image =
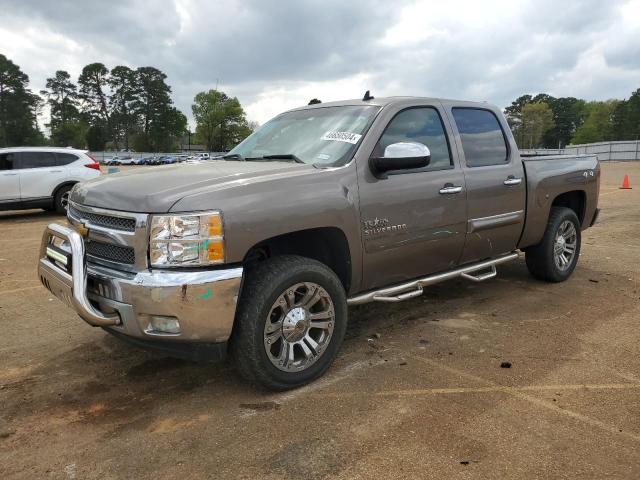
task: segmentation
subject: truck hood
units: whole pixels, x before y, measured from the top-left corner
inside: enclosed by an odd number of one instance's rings
[[[184,164],[154,167],[146,167],[126,172],[102,175],[97,178],[77,185],[72,192],[71,201],[84,205],[116,210],[145,213],[167,213],[175,203],[187,196],[204,192],[211,192],[228,188],[247,188],[253,184],[317,171],[312,165],[305,165],[288,162],[266,161],[227,161],[221,160],[197,164]]]

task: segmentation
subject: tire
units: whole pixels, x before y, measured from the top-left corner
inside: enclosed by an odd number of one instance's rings
[[[69,195],[70,190],[72,189],[73,185],[67,185],[58,189],[54,197],[54,203],[53,207],[57,213],[66,214],[67,210],[68,201]]]
[[[264,261],[247,270],[240,297],[230,344],[230,352],[240,374],[249,381],[271,390],[281,391],[300,387],[321,376],[329,367],[335,358],[344,337],[348,318],[345,289],[334,272],[322,263],[308,258],[296,256],[278,256]],[[314,320],[309,316],[315,314],[319,318]]]
[[[548,223],[542,241],[537,245],[526,249],[525,258],[527,267],[532,276],[538,279],[549,282],[562,282],[568,279],[574,271],[580,254],[581,238],[580,223],[577,216],[573,210],[563,207],[551,207]]]

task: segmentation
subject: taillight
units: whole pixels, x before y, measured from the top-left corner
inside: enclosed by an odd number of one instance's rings
[[[88,168],[100,171],[100,165],[96,158],[91,154],[89,152],[85,152],[85,155],[90,158],[93,162],[94,163],[85,164],[84,166]]]

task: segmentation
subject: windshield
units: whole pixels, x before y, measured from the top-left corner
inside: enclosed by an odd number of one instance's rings
[[[284,113],[266,123],[227,154],[224,158],[246,160],[274,160],[297,161],[318,166],[339,166],[349,161],[360,139],[371,123],[379,108],[375,106],[337,106],[301,110]]]

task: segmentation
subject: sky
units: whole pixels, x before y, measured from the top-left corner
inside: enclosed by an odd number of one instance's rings
[[[505,107],[521,94],[545,92],[555,96],[571,96],[593,100],[627,97],[640,86],[640,0],[448,0],[444,1],[414,0],[113,0],[107,2],[71,0],[0,0],[0,51],[30,75],[30,87],[38,92],[57,69],[66,70],[76,79],[85,64],[102,61],[109,69],[117,65],[157,67],[167,74],[175,105],[189,117],[192,126],[191,104],[195,93],[216,87],[241,101],[249,119],[261,123],[289,108],[307,104],[314,97],[327,101],[361,97],[367,89],[375,96],[407,95],[430,96],[489,102]]]

